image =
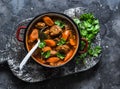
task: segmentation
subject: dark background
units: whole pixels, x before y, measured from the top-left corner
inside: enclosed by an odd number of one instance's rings
[[[102,19],[99,19],[99,17],[97,18],[101,21],[99,22],[102,23],[101,28],[105,30],[104,34],[102,34],[102,39],[105,39],[102,42],[103,49],[103,53],[100,62],[93,68],[87,71],[81,73],[77,73],[72,75],[67,76],[58,78],[36,83],[28,83],[24,82],[13,75],[8,66],[7,62],[0,64],[0,89],[120,89],[120,0],[0,0],[0,59],[1,63],[4,60],[9,60],[9,56],[8,58],[7,53],[8,52],[10,48],[9,41],[9,37],[12,36],[12,31],[16,30],[14,29],[17,23],[18,23],[22,20],[32,17],[44,12],[51,11],[62,12],[67,9],[75,7],[81,7],[93,8],[90,10],[97,13],[94,14],[99,14],[100,18],[102,17]],[[98,10],[98,12],[95,11]]]

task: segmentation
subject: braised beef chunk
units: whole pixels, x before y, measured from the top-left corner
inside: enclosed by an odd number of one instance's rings
[[[70,30],[70,26],[69,25],[65,25],[65,30]]]
[[[50,35],[53,36],[59,35],[62,31],[62,30],[59,26],[55,25],[53,25],[50,29]]]
[[[35,26],[40,29],[44,27],[45,27],[45,23],[43,22],[38,22]]]
[[[56,49],[56,50],[60,52],[67,53],[70,49],[71,48],[67,45],[59,45],[61,46],[57,46]]]
[[[47,29],[43,32],[48,35],[49,35],[50,31],[50,29]]]
[[[51,56],[55,56],[57,53],[57,51],[53,50],[50,51]]]

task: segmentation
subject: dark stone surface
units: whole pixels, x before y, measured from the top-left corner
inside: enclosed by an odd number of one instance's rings
[[[10,46],[10,42],[9,38],[14,34],[12,34],[17,24],[18,23],[22,20],[26,19],[27,18],[33,17],[41,13],[49,11],[63,12],[64,10],[75,7],[80,7],[80,6],[84,7],[88,7],[92,12],[94,12],[99,19],[102,24],[101,26],[103,30],[102,29],[102,33],[103,33],[105,29],[106,34],[102,34],[103,36],[102,35],[103,54],[100,63],[93,68],[89,70],[84,72],[71,75],[60,78],[53,79],[37,83],[32,83],[32,84],[24,82],[15,77],[10,70],[6,62],[2,64],[0,64],[0,89],[120,89],[120,55],[120,26],[120,0],[69,0],[40,0],[1,0],[0,3],[0,54],[0,61],[7,60],[9,59],[8,53],[11,48]],[[15,54],[10,54],[13,55]]]
[[[22,80],[28,82],[39,82],[44,80],[51,79],[58,77],[69,75],[75,73],[81,72],[89,69],[96,65],[99,61],[100,61],[101,57],[102,54],[99,55],[99,57],[93,57],[87,56],[85,60],[86,60],[84,64],[83,63],[79,58],[78,59],[79,54],[76,55],[76,57],[74,57],[74,59],[65,65],[61,67],[57,68],[46,68],[42,66],[37,64],[36,62],[31,59],[29,59],[29,60],[22,70],[19,70],[19,66],[22,58],[23,59],[24,58],[27,52],[24,47],[24,43],[20,42],[15,38],[16,30],[17,29],[15,29],[12,36],[10,38],[10,47],[11,47],[9,51],[9,55],[8,53],[9,59],[7,61],[10,68],[14,75],[21,79]],[[86,9],[82,7],[78,7],[76,8],[72,8],[64,11],[64,13],[71,17],[72,18],[77,17],[78,14],[78,19],[81,14],[89,12],[88,9]],[[101,40],[100,33],[98,33],[92,44],[92,47],[99,46],[97,45],[101,46]],[[24,26],[29,25],[27,24],[31,21],[30,19],[32,18],[27,18],[29,19],[26,19],[19,23],[19,25],[15,27]],[[79,64],[76,64],[76,60],[79,60]],[[23,32],[24,34],[25,30],[25,29],[21,31],[21,33]]]

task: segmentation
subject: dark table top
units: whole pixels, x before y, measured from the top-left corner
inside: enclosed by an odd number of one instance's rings
[[[13,75],[8,66],[7,62],[4,62],[0,64],[0,89],[120,89],[120,38],[120,0],[0,0],[0,62],[1,62],[7,59],[8,61],[7,51],[8,53],[10,48],[9,41],[9,37],[12,36],[12,33],[16,24],[23,20],[27,18],[33,17],[41,13],[49,11],[63,12],[64,10],[75,7],[83,7],[92,8],[93,13],[94,11],[99,9],[99,16],[103,18],[99,21],[104,25],[100,25],[105,31],[106,32],[102,38],[103,39],[107,41],[102,41],[103,51],[103,53],[100,61],[96,66],[91,69],[84,72],[74,74],[58,78],[46,80],[46,81],[35,83],[28,83],[24,82]]]

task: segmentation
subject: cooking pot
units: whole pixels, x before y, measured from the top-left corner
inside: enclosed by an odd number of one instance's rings
[[[62,13],[54,12],[47,12],[49,13],[44,13],[37,16],[29,22],[28,26],[19,26],[16,33],[16,37],[18,41],[23,42],[24,42],[25,47],[28,52],[29,50],[27,41],[28,37],[29,30],[30,32],[31,30],[35,24],[39,21],[45,16],[53,17],[63,19],[61,20],[67,21],[70,25],[71,23],[71,25],[73,29],[76,33],[77,35],[77,40],[76,38],[77,43],[76,48],[73,54],[69,59],[70,60],[65,61],[62,65],[58,65],[54,66],[44,64],[38,60],[33,56],[31,56],[36,62],[43,66],[52,68],[57,67],[63,66],[64,65],[70,61],[71,60],[72,60],[75,55],[79,53],[79,55],[86,52],[88,47],[88,41],[84,38],[81,37],[80,33],[80,29],[78,29],[78,28],[74,21],[68,16]],[[24,35],[23,39],[20,37],[21,29],[25,29]],[[81,49],[81,41],[85,42],[85,46],[84,46],[83,50],[79,50]]]

